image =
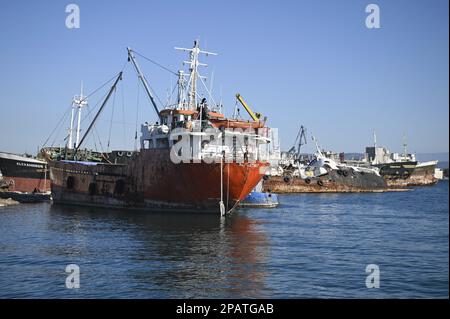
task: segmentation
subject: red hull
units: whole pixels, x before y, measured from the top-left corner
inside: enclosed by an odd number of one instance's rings
[[[50,162],[52,186],[52,194],[55,202],[61,202],[100,206],[114,206],[141,209],[156,210],[197,211],[219,211],[221,171],[219,163],[212,164],[200,163],[189,163],[173,164],[169,158],[169,149],[142,150],[128,165],[110,165],[106,164],[88,165],[80,163],[60,162]],[[244,199],[257,184],[264,174],[267,163],[255,162],[257,163],[225,163],[223,171],[223,201],[228,210],[234,208],[240,200]],[[68,178],[75,182],[68,187]]]
[[[9,186],[7,190],[13,192],[19,192],[28,193],[37,192],[42,193],[50,191],[50,181],[43,179],[28,178],[20,177],[4,177],[3,180]]]

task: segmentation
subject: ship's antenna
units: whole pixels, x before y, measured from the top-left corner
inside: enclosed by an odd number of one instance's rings
[[[220,97],[219,108],[219,112],[221,113],[223,112],[222,108],[223,106],[223,102],[222,97],[223,89],[221,85],[220,87]]]
[[[405,160],[407,156],[407,144],[406,133],[404,133],[403,136],[403,141],[404,155]]]
[[[207,66],[207,64],[201,63],[199,61],[199,54],[201,53],[207,55],[213,55],[217,56],[219,54],[215,53],[201,50],[199,46],[199,40],[195,40],[193,48],[189,49],[185,48],[175,47],[176,50],[180,50],[182,51],[189,52],[190,60],[188,61],[184,61],[183,64],[188,64],[190,73],[189,83],[188,102],[189,107],[192,111],[196,106],[197,86],[197,81],[200,76],[198,72],[198,66]]]
[[[374,129],[373,133],[374,143],[374,148],[378,147],[377,146],[377,139],[376,132]]]

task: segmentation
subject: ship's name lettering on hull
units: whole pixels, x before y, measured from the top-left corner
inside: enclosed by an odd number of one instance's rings
[[[18,166],[27,167],[42,168],[40,169],[44,168],[43,165],[36,164],[26,163],[21,162],[17,162],[16,165]]]

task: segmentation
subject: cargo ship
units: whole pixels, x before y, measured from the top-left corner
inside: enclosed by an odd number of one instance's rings
[[[156,103],[148,83],[137,62],[134,51],[128,48],[128,59],[132,64],[158,117],[158,122],[141,124],[140,150],[132,152],[98,153],[95,160],[88,156],[82,156],[82,144],[123,75],[119,73],[95,117],[81,139],[67,145],[58,152],[51,148],[44,148],[41,153],[49,161],[52,193],[54,203],[133,209],[147,211],[206,212],[219,212],[223,215],[234,210],[247,196],[263,177],[268,164],[265,160],[262,148],[269,142],[266,132],[265,120],[240,120],[233,118],[226,118],[221,112],[221,105],[208,106],[205,98],[200,99],[197,90],[197,80],[203,81],[198,71],[200,54],[217,55],[200,49],[199,42],[195,40],[193,48],[175,48],[189,53],[189,74],[178,71],[178,98],[176,104],[160,110]],[[73,104],[80,110],[87,99],[82,96]],[[184,80],[187,74],[189,81]]]
[[[418,186],[431,185],[436,184],[438,180],[435,176],[435,171],[438,161],[418,162],[414,153],[407,153],[407,147],[406,138],[404,137],[403,149],[403,154],[393,153],[386,148],[377,146],[376,135],[374,132],[374,146],[366,147],[365,157],[362,161],[379,168],[381,177],[385,178],[389,187],[397,187]]]
[[[12,153],[0,152],[0,198],[11,198],[20,202],[31,202],[51,199],[50,198],[50,184],[48,168],[46,162],[37,159],[30,156],[13,154]]]

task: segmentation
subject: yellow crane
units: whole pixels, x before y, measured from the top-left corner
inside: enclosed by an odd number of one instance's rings
[[[259,113],[254,113],[243,99],[241,95],[238,92],[236,95],[237,100],[242,104],[242,105],[248,113],[253,120],[255,121],[259,121],[261,116],[261,114]]]

